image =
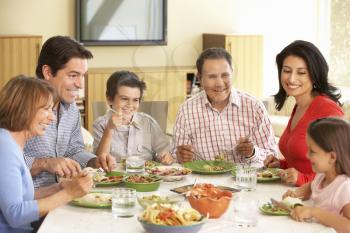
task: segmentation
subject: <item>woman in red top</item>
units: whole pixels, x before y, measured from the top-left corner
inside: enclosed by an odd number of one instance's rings
[[[332,116],[337,116],[342,117],[344,114],[339,99],[341,96],[339,90],[328,82],[328,66],[326,61],[321,53],[316,46],[309,42],[298,40],[285,47],[276,57],[279,79],[279,91],[274,97],[276,104],[276,109],[281,110],[288,96],[292,96],[296,102],[287,126],[279,141],[279,148],[285,159],[278,159],[272,155],[268,156],[264,162],[265,167],[279,167],[285,169],[280,175],[284,182],[290,185],[299,186],[312,180],[315,175],[312,170],[310,161],[307,157],[306,132],[309,123],[316,119]]]

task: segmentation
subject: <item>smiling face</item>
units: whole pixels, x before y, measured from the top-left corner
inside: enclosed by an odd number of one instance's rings
[[[117,111],[121,111],[123,115],[123,119],[125,124],[129,123],[130,122],[132,118],[134,113],[137,112],[140,103],[141,93],[140,89],[136,87],[120,86],[117,91],[117,93],[114,98],[113,100],[108,99],[108,104],[113,106],[111,107]]]
[[[335,165],[335,160],[336,160],[333,152],[327,152],[317,145],[313,139],[308,135],[307,136],[306,140],[308,148],[308,152],[307,155],[311,163],[313,171],[316,173],[324,173],[334,169]]]
[[[44,135],[45,131],[50,124],[51,124],[55,117],[52,111],[53,107],[53,102],[51,97],[50,100],[45,105],[40,107],[35,115],[33,120],[31,124],[30,130],[30,134],[33,136],[39,136]]]
[[[58,70],[55,76],[53,76],[50,69],[47,65],[43,66],[43,73],[46,80],[55,87],[60,101],[70,104],[74,102],[78,95],[79,89],[82,89],[84,86],[84,78],[88,68],[87,61],[86,59],[78,58],[71,58],[65,65],[62,69]]]
[[[282,68],[281,73],[281,82],[284,89],[289,96],[297,97],[304,96],[311,96],[312,94],[313,86],[312,82],[307,66],[305,62],[302,58],[295,56],[290,55],[284,59]]]
[[[225,59],[208,59],[204,61],[204,62],[201,74],[199,76],[201,84],[207,95],[209,100],[214,107],[219,106],[226,106],[228,102],[231,91],[232,83],[232,69],[230,65]]]

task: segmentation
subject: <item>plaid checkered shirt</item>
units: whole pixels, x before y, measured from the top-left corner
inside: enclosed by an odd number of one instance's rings
[[[200,154],[204,159],[213,160],[215,156],[220,154],[225,156],[225,159],[234,162],[250,162],[258,166],[262,166],[263,162],[267,155],[272,154],[277,155],[277,148],[272,127],[266,110],[262,102],[261,102],[254,97],[246,93],[232,89],[228,105],[220,112],[213,108],[208,99],[206,93],[202,91],[187,101],[181,106],[177,116],[174,128],[174,147],[172,152],[175,156],[177,146],[182,145],[192,145],[195,151]],[[244,158],[235,152],[235,148],[240,137],[249,136],[254,145],[254,155],[248,159]]]

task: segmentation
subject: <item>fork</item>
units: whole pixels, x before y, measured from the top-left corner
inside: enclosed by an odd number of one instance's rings
[[[202,161],[208,165],[212,166],[211,165],[206,159],[205,159],[197,152],[194,150],[193,151],[193,152],[196,158],[197,158]]]

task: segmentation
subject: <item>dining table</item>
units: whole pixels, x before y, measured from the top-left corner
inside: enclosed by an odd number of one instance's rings
[[[257,200],[260,206],[269,202],[271,198],[281,200],[283,194],[289,189],[293,188],[278,181],[267,183],[258,183],[255,190],[234,192],[232,200],[228,209],[220,218],[207,220],[198,233],[230,233],[234,232],[251,233],[332,233],[336,232],[333,228],[327,227],[314,221],[308,222],[298,222],[287,216],[280,216],[266,215],[261,212],[258,213],[258,221],[255,226],[247,227],[236,225],[233,219],[234,214],[233,205],[235,205],[235,197],[242,195]],[[145,231],[142,227],[137,218],[142,211],[142,207],[138,205],[136,214],[131,217],[124,217],[114,218],[110,209],[101,209],[77,207],[71,204],[67,204],[49,212],[38,231],[38,233],[94,233],[98,232],[109,233],[144,233]],[[188,175],[183,180],[172,182],[162,182],[158,190],[151,193],[172,194],[170,190],[178,187],[195,183],[207,183],[235,188],[238,188],[234,178],[230,173],[210,175],[196,174],[193,173]],[[94,190],[112,190],[113,187],[104,187],[102,188],[94,188]],[[188,201],[184,200],[183,206],[189,205]],[[312,205],[308,200],[304,205]],[[145,195],[145,193],[138,193],[138,195]]]

